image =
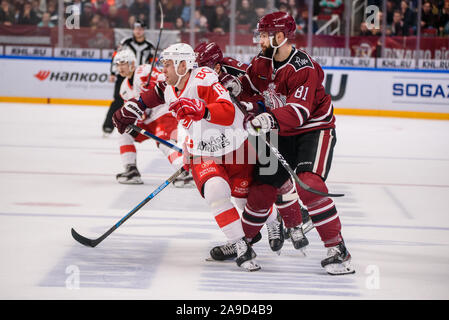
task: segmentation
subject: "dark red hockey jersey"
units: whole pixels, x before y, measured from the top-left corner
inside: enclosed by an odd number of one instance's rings
[[[240,78],[243,86],[243,91],[248,94],[253,93],[263,96],[266,106],[273,114],[277,120],[280,127],[279,135],[289,136],[319,129],[335,128],[335,119],[330,95],[326,94],[323,85],[324,73],[320,65],[304,52],[293,48],[287,62],[281,65],[277,70],[273,71],[273,62],[271,58],[267,58],[260,54],[253,59],[247,70],[246,75]]]
[[[233,76],[238,77],[239,77],[245,74],[248,67],[248,65],[237,60],[229,57],[224,57],[221,65],[224,72]]]

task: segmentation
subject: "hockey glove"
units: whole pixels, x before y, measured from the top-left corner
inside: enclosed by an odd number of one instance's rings
[[[244,122],[244,126],[248,133],[255,136],[261,135],[266,133],[273,129],[278,128],[277,122],[272,114],[266,112],[258,115],[254,117],[250,117],[246,118]]]
[[[236,77],[226,73],[222,72],[219,77],[220,82],[232,95],[236,97],[239,96],[242,91],[242,85],[239,79]]]
[[[176,101],[172,102],[169,106],[169,112],[170,110],[175,118],[179,121],[184,119],[188,120],[199,121],[204,118],[206,111],[206,106],[204,102],[200,100],[196,99],[184,98],[180,98]]]
[[[143,120],[144,111],[146,108],[143,103],[133,98],[133,99],[125,102],[123,106],[113,114],[112,120],[115,127],[116,127],[120,134],[123,134],[126,130],[127,126],[136,122],[136,120]]]

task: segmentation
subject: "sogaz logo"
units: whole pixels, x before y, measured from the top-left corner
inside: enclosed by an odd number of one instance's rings
[[[407,97],[430,98],[449,98],[449,82],[445,84],[437,83],[438,84],[425,83],[421,84],[415,83],[394,83],[392,88],[393,90],[393,96],[400,97]]]

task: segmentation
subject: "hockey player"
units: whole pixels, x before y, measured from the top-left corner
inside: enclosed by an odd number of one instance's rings
[[[166,80],[157,84],[152,90],[142,93],[139,100],[133,98],[114,114],[114,122],[119,132],[123,132],[128,125],[137,119],[141,119],[147,108],[153,108],[163,103],[167,103],[169,108],[188,133],[188,139],[184,148],[184,156],[191,155],[193,160],[184,164],[191,168],[194,180],[201,195],[205,198],[211,209],[218,225],[229,241],[234,244],[237,253],[236,264],[249,272],[261,269],[255,260],[256,254],[245,237],[239,213],[231,201],[231,197],[242,198],[247,197],[248,187],[251,181],[253,166],[248,164],[248,160],[240,162],[236,161],[242,156],[248,156],[249,149],[246,132],[243,128],[243,115],[240,110],[233,105],[228,92],[218,81],[217,75],[208,67],[196,68],[195,55],[194,50],[187,44],[180,43],[169,46],[160,54],[163,65],[163,71]]]
[[[148,90],[147,85],[149,74],[151,70],[151,65],[147,64],[140,65],[136,69],[136,58],[133,52],[127,48],[118,52],[114,59],[118,72],[124,79],[121,85],[120,92],[121,98],[125,101],[135,98],[139,98],[142,91]],[[142,120],[137,122],[137,126],[155,135],[160,138],[176,144],[178,122],[170,113],[167,105],[162,104],[152,109],[148,109]],[[149,138],[140,134],[124,132],[119,139],[120,153],[125,172],[121,173],[116,176],[118,182],[124,184],[142,184],[141,176],[137,168],[136,161],[136,150],[134,142],[141,142]],[[177,169],[182,166],[182,154],[171,149],[164,145],[157,143],[157,146],[168,159],[171,164]],[[175,186],[181,187],[189,183],[191,179],[186,171],[186,176],[181,177],[174,182]],[[163,80],[164,76],[154,67],[151,77],[150,88],[158,79]]]
[[[136,66],[149,63],[153,57],[155,48],[152,43],[145,38],[145,29],[146,25],[144,21],[137,19],[133,25],[133,33],[132,37],[127,37],[121,40],[116,52],[115,51],[111,63],[110,71],[111,73],[110,80],[115,83],[114,90],[113,100],[111,103],[102,126],[103,132],[105,137],[111,134],[113,130],[112,115],[117,110],[123,105],[123,100],[120,95],[121,82],[122,83],[124,79],[117,71],[114,61],[115,54],[119,51],[126,48],[132,51],[136,57],[137,62]]]
[[[324,76],[322,68],[306,53],[293,47],[289,41],[296,29],[294,19],[288,14],[280,11],[265,15],[259,22],[257,29],[260,39],[261,53],[253,59],[245,75],[241,80],[243,91],[263,95],[267,111],[246,122],[247,131],[253,135],[259,135],[278,130],[278,150],[296,171],[299,178],[314,189],[327,192],[325,181],[328,175],[332,160],[333,150],[336,142],[335,127],[335,119],[330,95],[326,94],[322,84]],[[297,186],[297,192],[308,211],[325,247],[328,248],[327,257],[320,263],[330,275],[355,273],[351,263],[351,256],[346,247],[341,234],[341,223],[333,200],[304,190]],[[262,212],[268,213],[276,198],[276,190],[289,180],[289,173],[281,165],[274,175],[263,175],[256,169],[255,180],[250,189],[246,209],[248,213],[257,212],[259,217]],[[257,234],[259,227],[247,226],[245,234]]]
[[[301,207],[298,201],[298,196],[290,179],[277,190],[276,209],[272,210],[270,215],[265,219],[260,219],[250,208],[243,212],[242,221],[244,225],[262,226],[266,223],[270,247],[273,251],[279,254],[284,242],[283,222],[282,219],[277,219],[277,212],[279,211],[280,216],[284,217],[288,235],[300,233],[300,236],[294,237],[292,241],[295,248],[303,250],[308,243],[307,239],[302,232],[292,232],[291,228],[297,228],[299,223],[297,215],[301,215]],[[252,102],[244,102],[254,115],[262,111],[263,105],[256,103],[264,99],[260,95],[253,98],[254,94],[244,96],[241,92],[241,85],[240,80],[236,77],[245,76],[248,65],[239,62],[235,59],[224,57],[220,48],[216,43],[200,43],[195,49],[197,56],[197,62],[199,66],[207,66],[213,69],[218,75],[223,85],[233,94],[240,95],[242,100],[250,101]],[[216,260],[223,260],[234,257],[236,254],[232,247],[228,245],[215,247],[211,251],[211,257]],[[241,204],[243,209],[246,204],[246,198],[245,203]],[[311,225],[311,221],[309,221],[308,227]],[[253,212],[253,214],[249,214],[248,212]]]

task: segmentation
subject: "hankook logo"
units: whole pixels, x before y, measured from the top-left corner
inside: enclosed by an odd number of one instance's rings
[[[71,82],[87,82],[92,83],[97,82],[104,83],[108,81],[108,73],[101,73],[101,74],[93,72],[93,73],[68,72],[55,72],[48,70],[40,70],[33,76],[43,82],[48,79],[48,81]]]

